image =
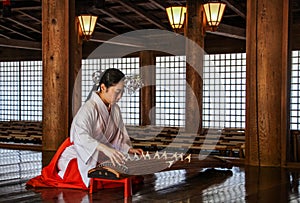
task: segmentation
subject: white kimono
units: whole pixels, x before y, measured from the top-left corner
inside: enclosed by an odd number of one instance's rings
[[[70,139],[74,144],[66,148],[62,154],[58,162],[59,174],[62,179],[70,160],[76,158],[81,176],[84,183],[88,188],[89,184],[88,171],[96,166],[96,165],[108,159],[103,153],[96,150],[96,147],[101,143],[105,144],[126,154],[131,147],[131,142],[122,119],[120,110],[118,105],[114,104],[111,108],[111,112],[109,113],[106,106],[96,92],[93,92],[91,97],[79,110],[73,120],[70,133]]]

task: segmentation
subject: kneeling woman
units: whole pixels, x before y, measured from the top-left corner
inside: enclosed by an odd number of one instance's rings
[[[70,132],[70,137],[61,145],[48,166],[44,167],[41,175],[31,179],[27,183],[28,186],[39,187],[56,187],[73,188],[88,189],[89,185],[88,171],[93,168],[98,164],[109,159],[114,164],[121,164],[124,159],[124,154],[131,153],[142,154],[144,150],[132,148],[130,140],[122,120],[120,109],[117,103],[122,96],[124,89],[124,74],[118,69],[111,68],[103,72],[99,84],[100,90],[92,93],[91,97],[79,110],[73,120]]]

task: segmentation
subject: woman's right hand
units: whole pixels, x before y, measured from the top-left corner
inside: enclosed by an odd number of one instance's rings
[[[109,157],[110,160],[114,166],[117,164],[119,165],[123,163],[124,163],[125,156],[119,151],[105,145],[101,143],[97,146],[97,150],[102,152],[108,157]]]

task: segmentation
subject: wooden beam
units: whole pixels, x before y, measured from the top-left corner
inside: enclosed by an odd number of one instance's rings
[[[111,57],[118,56],[126,48],[129,53],[130,49],[135,52],[135,51],[144,50],[148,47],[152,47],[152,50],[160,50],[166,46],[167,54],[171,54],[169,52],[170,49],[174,55],[185,55],[185,42],[181,42],[181,35],[173,34],[171,36],[170,32],[165,32],[161,34],[155,30],[151,31],[144,31],[142,35],[137,35],[133,36],[123,35],[116,36],[109,34],[104,33],[100,34],[95,33],[92,39],[89,40],[89,42],[96,42],[101,43],[105,42],[108,48],[105,50],[103,57]],[[180,39],[179,44],[173,43]],[[97,56],[90,55],[90,57],[95,57]],[[115,45],[111,47],[107,45]]]
[[[148,13],[142,10],[135,5],[131,3],[128,1],[118,1],[120,4],[136,13],[137,14],[141,17],[153,24],[157,26],[158,28],[166,30],[167,28],[157,19],[153,16],[148,14]]]
[[[215,54],[234,53],[245,53],[246,51],[246,40],[242,40],[231,38],[226,38],[222,36],[209,34],[206,34],[205,39],[205,52],[209,54]]]
[[[0,47],[0,61],[30,61],[28,60],[35,61],[42,61],[42,51],[40,50],[18,49],[20,48],[18,48]]]
[[[34,6],[30,7],[23,7],[15,8],[11,8],[11,12],[12,10],[13,12],[16,11],[22,11],[26,10],[30,11],[35,10],[42,10],[42,6]]]
[[[92,37],[89,41],[102,43],[106,43],[114,45],[122,46],[135,47],[144,47],[145,45],[145,43],[141,41],[141,40],[137,38],[129,37],[121,35],[116,35],[104,33],[94,33],[93,38]],[[113,38],[117,36],[119,37],[115,38]]]
[[[21,150],[39,151],[42,151],[42,145],[38,144],[31,144],[25,143],[27,144],[17,143],[2,143],[4,142],[0,143],[0,148],[6,149]]]
[[[246,40],[246,29],[233,26],[228,25],[221,23],[216,31],[206,31],[206,32],[211,34],[218,35],[231,38],[238,39]]]
[[[11,48],[19,49],[36,50],[42,50],[42,46],[41,42],[39,42],[23,40],[6,39],[0,38],[0,47],[4,47]]]

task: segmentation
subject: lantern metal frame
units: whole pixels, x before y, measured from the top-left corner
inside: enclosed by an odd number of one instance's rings
[[[203,7],[206,19],[208,26],[213,30],[211,31],[216,31],[223,17],[224,12],[226,7],[226,4],[222,2],[217,0],[215,1],[211,0],[213,1],[209,1],[203,4]]]
[[[181,29],[184,24],[185,20],[186,8],[185,6],[172,6],[167,8],[166,9],[167,15],[172,28],[176,31],[177,30]]]
[[[79,15],[78,18],[81,30],[81,34],[82,34],[84,40],[89,40],[91,37],[94,31],[98,17],[99,16],[94,16],[90,14],[81,14],[83,15]]]

